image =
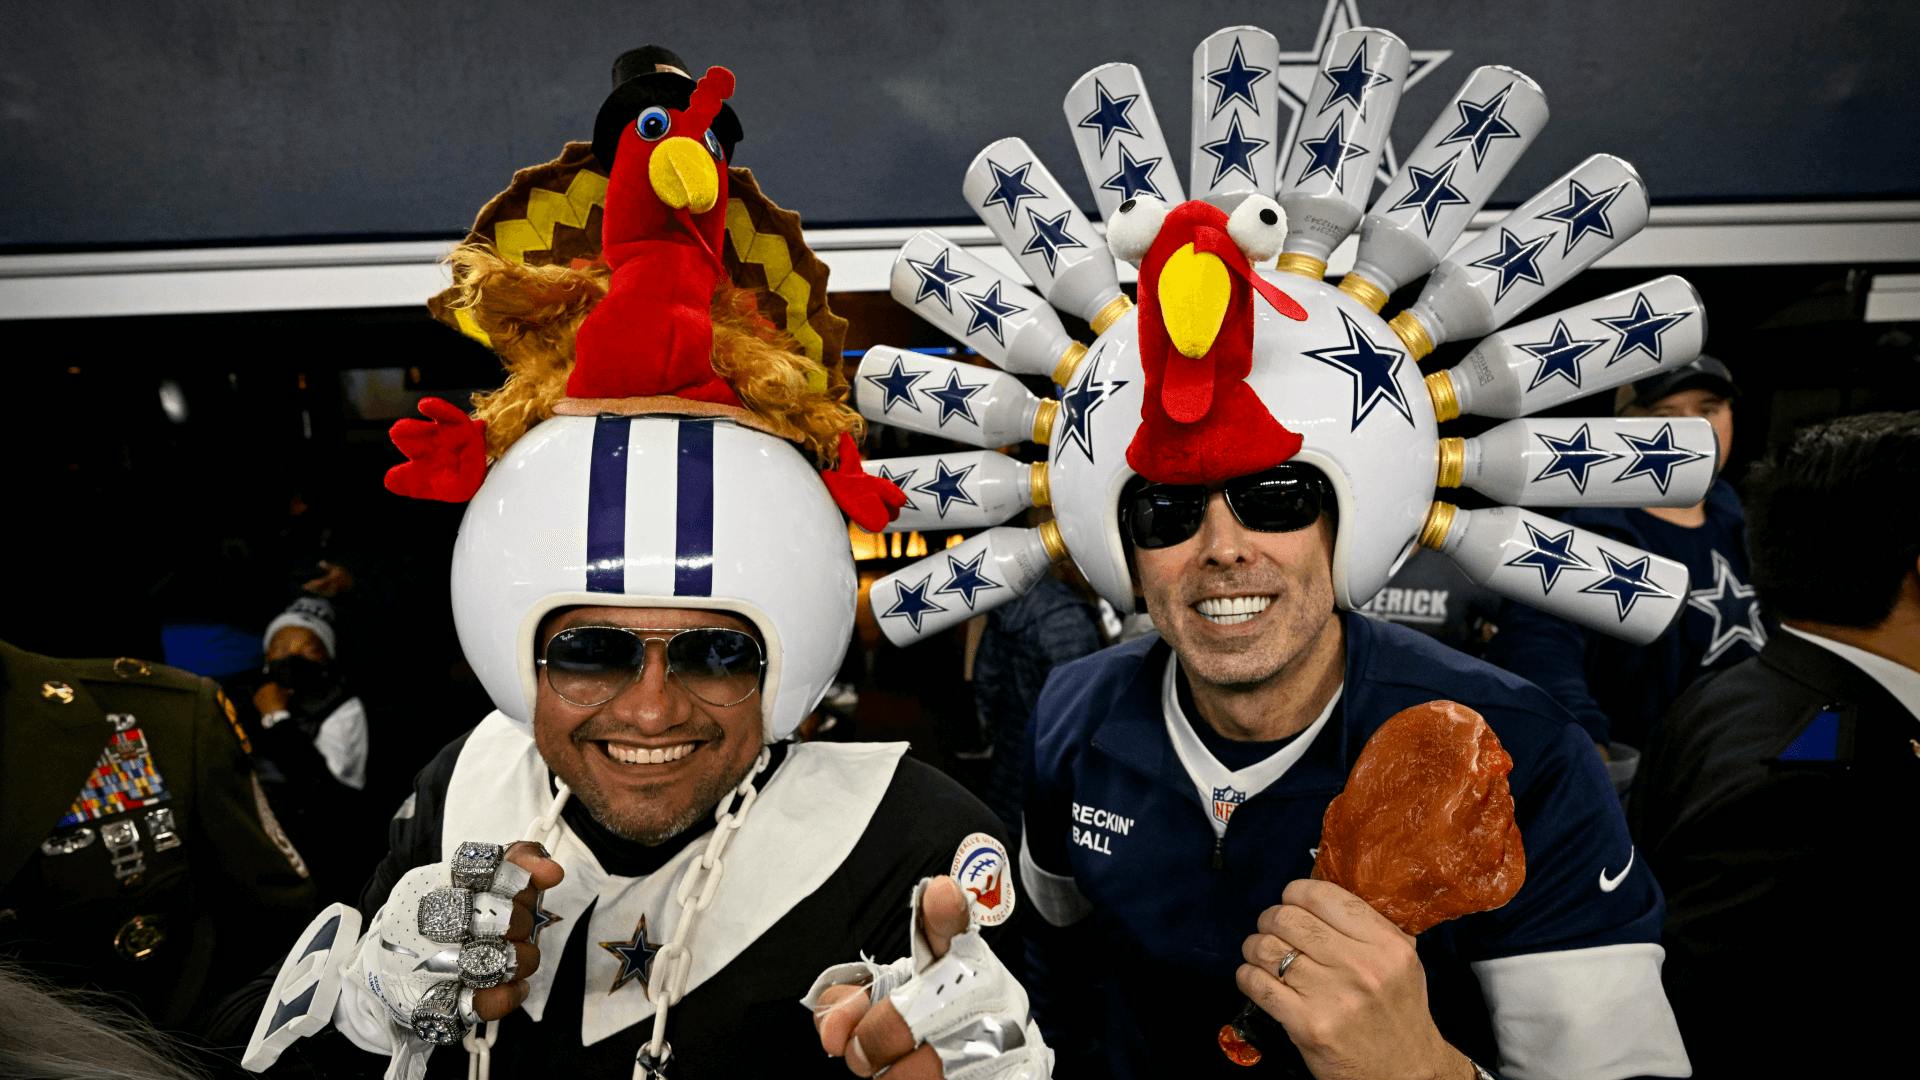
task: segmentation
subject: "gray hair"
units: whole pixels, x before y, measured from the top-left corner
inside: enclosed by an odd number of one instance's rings
[[[0,961],[0,1076],[22,1080],[206,1080],[206,1074],[195,1066],[183,1044],[119,1008],[108,995],[59,988],[14,963]]]

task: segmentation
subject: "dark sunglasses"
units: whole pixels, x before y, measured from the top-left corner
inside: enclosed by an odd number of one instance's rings
[[[646,667],[650,642],[661,642],[665,652],[668,676],[693,697],[711,706],[722,707],[740,704],[759,690],[766,661],[755,636],[736,629],[717,627],[657,629],[583,625],[562,630],[549,639],[538,663],[545,671],[549,686],[565,701],[579,707],[596,707],[612,700],[640,678]]]
[[[1292,532],[1312,525],[1331,503],[1331,490],[1318,471],[1291,463],[1232,479],[1219,486],[1234,517],[1245,528],[1263,532]],[[1213,489],[1207,486],[1155,484],[1136,477],[1122,494],[1119,511],[1126,534],[1138,549],[1158,549],[1180,544],[1198,533]]]

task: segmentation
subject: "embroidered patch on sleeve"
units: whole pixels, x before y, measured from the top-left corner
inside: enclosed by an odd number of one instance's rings
[[[1012,915],[1015,904],[1015,890],[1006,849],[998,840],[985,833],[972,833],[962,841],[954,857],[951,872],[970,899],[975,919],[983,926],[995,926],[1005,922]]]

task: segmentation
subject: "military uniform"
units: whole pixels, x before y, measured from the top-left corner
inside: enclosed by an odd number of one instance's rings
[[[158,1026],[195,1031],[201,1011],[268,965],[317,906],[305,867],[273,817],[249,762],[250,750],[226,700],[212,681],[138,660],[55,660],[0,644],[0,953],[64,984],[94,986],[127,996]]]

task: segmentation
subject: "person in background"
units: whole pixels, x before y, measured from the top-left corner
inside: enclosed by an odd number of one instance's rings
[[[1759,655],[1698,683],[1677,702],[1648,746],[1630,809],[1630,823],[1644,859],[1668,892],[1665,982],[1697,1069],[1696,1077],[1870,1074],[1905,1051],[1910,997],[1882,992],[1886,975],[1920,967],[1920,948],[1905,927],[1913,914],[1908,878],[1920,852],[1920,593],[1920,412],[1852,416],[1808,429],[1754,470],[1746,493],[1754,583],[1780,627]],[[1814,955],[1789,941],[1809,933],[1817,937],[1818,986],[1788,992],[1781,977]]]
[[[1656,641],[1641,647],[1586,631],[1575,624],[1521,604],[1505,604],[1486,658],[1538,685],[1571,712],[1606,756],[1617,787],[1624,790],[1638,761],[1638,752],[1667,708],[1703,672],[1727,667],[1752,657],[1768,639],[1750,577],[1743,533],[1745,522],[1736,491],[1720,476],[1700,503],[1684,508],[1575,508],[1557,514],[1562,521],[1684,563],[1692,585],[1680,618]],[[1693,363],[1620,388],[1615,411],[1621,416],[1703,417],[1713,425],[1718,445],[1717,470],[1724,469],[1733,440],[1733,399],[1737,392],[1730,370],[1719,359],[1703,355]]]
[[[1359,610],[1370,616],[1417,630],[1471,656],[1482,656],[1496,629],[1501,600],[1496,595],[1471,580],[1452,560],[1432,550],[1416,547],[1387,585]]]
[[[211,1005],[259,973],[317,907],[307,867],[276,819],[254,772],[250,742],[217,684],[186,672],[133,658],[67,660],[35,655],[0,641],[0,956],[64,986],[105,989],[164,1030],[197,1034],[207,1030]]]
[[[1100,614],[1075,585],[1061,577],[1066,571],[1057,568],[1030,591],[990,613],[973,664],[973,684],[981,723],[992,739],[992,759],[984,801],[1005,823],[1011,841],[1017,844],[1021,829],[1020,817],[1024,794],[1023,773],[1029,750],[1033,707],[1050,672],[1056,667],[1099,650],[1104,644]]]
[[[365,851],[364,836],[380,834],[379,816],[391,807],[370,805],[361,795],[366,786],[370,742],[366,710],[336,662],[338,643],[332,604],[322,598],[303,596],[270,622],[263,636],[266,659],[262,682],[250,698],[258,714],[257,728],[262,779],[298,848],[307,856],[322,897],[337,900],[356,894],[376,860]]]

